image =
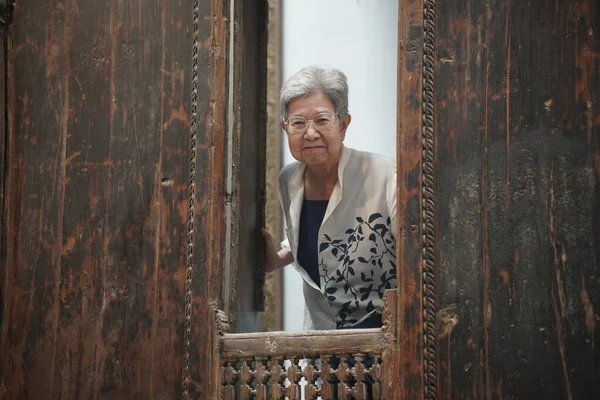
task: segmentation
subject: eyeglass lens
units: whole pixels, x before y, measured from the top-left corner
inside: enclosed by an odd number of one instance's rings
[[[312,122],[314,129],[320,132],[326,132],[330,130],[333,124],[334,117],[329,113],[322,113],[317,115],[311,120],[307,120],[300,116],[290,117],[288,120],[288,132],[291,134],[303,134],[308,128],[308,123]]]

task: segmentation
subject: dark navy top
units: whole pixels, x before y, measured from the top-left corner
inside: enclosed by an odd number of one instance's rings
[[[380,314],[374,313],[376,314],[371,315],[361,322],[352,326],[340,328],[343,329],[356,329],[377,328],[381,328],[382,326],[382,315]]]
[[[318,247],[318,240],[319,230],[323,220],[328,204],[328,200],[305,200],[303,202],[300,219],[298,250],[297,252],[298,264],[304,268],[319,288],[320,286]],[[382,326],[382,318],[381,314],[374,314],[360,323],[347,328],[353,329],[366,328],[377,328]]]
[[[319,230],[325,214],[328,204],[328,200],[308,200],[304,199],[301,212],[299,229],[297,257],[299,265],[303,267],[319,288],[320,286],[320,280],[318,268],[318,238]]]

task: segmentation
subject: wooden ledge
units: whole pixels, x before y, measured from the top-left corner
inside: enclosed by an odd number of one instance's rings
[[[381,328],[373,329],[355,329],[322,331],[245,333],[235,334],[225,333],[220,336],[221,356],[223,361],[232,360],[273,357],[302,358],[314,358],[327,355],[339,355],[365,353],[374,354],[382,354],[385,343]]]

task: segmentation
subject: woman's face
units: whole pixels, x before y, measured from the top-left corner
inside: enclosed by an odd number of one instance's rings
[[[342,122],[336,116],[330,130],[326,132],[320,132],[315,129],[313,123],[309,123],[306,131],[302,134],[290,134],[288,131],[288,143],[292,156],[297,160],[304,163],[311,168],[332,168],[336,166],[340,159],[342,145],[346,131],[351,119],[349,114]],[[328,113],[333,117],[335,113],[334,107],[330,100],[325,94],[319,92],[295,99],[288,104],[287,116],[288,120],[294,117],[303,117],[306,121],[311,121],[323,113]],[[287,128],[282,121],[282,128]]]

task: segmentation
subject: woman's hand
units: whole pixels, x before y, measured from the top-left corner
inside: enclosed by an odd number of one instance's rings
[[[263,228],[261,228],[261,234],[265,242],[265,246],[266,264],[265,266],[266,272],[271,272],[276,270],[286,265],[291,263],[293,260],[292,254],[286,249],[282,249],[278,251],[273,243],[272,236]]]

